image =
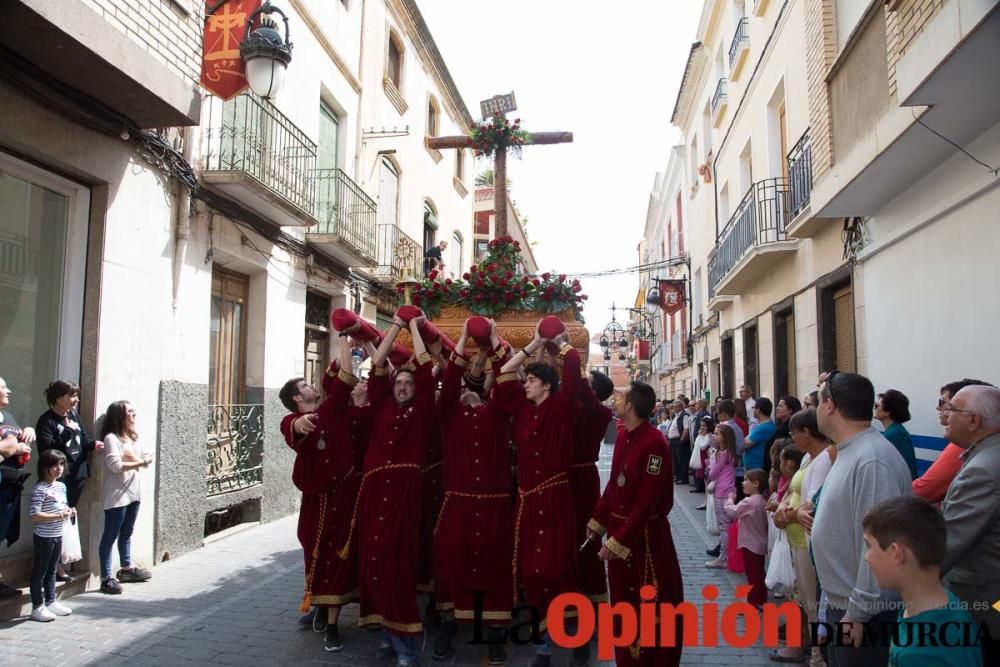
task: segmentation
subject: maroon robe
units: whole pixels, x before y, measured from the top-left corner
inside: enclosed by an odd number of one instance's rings
[[[513,550],[514,507],[510,444],[510,419],[495,401],[478,406],[465,406],[460,403],[464,359],[453,356],[445,374],[444,385],[438,404],[444,432],[444,482],[446,495],[436,530],[434,546],[435,598],[438,609],[454,610],[455,618],[462,621],[472,621],[474,609],[473,593],[483,593],[482,618],[487,622],[508,621],[511,616],[514,589],[510,572]]]
[[[358,595],[356,550],[352,550],[347,559],[338,558],[336,551],[346,539],[361,477],[346,415],[351,389],[358,380],[332,364],[323,383],[327,396],[317,411],[316,429],[304,437],[293,432],[292,424],[302,413],[291,413],[282,420],[281,431],[287,443],[297,452],[291,480],[302,493],[298,527],[298,535],[305,556],[306,594],[311,604],[323,607],[343,605],[356,600]]]
[[[600,402],[588,382],[584,381],[580,383],[581,412],[575,428],[573,457],[570,473],[570,480],[574,498],[576,514],[576,543],[583,544],[587,536],[587,522],[594,512],[601,496],[600,477],[596,464],[600,456],[600,448],[612,415],[611,409]],[[608,596],[605,566],[598,556],[600,545],[591,541],[578,556],[578,585],[580,592],[595,602],[608,601]]]
[[[368,385],[368,393],[374,412],[374,430],[365,458],[364,475],[355,522],[356,538],[359,544],[359,570],[361,589],[360,626],[379,625],[396,634],[411,634],[423,632],[416,602],[417,566],[420,536],[422,483],[421,470],[425,463],[429,436],[433,423],[435,390],[430,356],[422,354],[415,372],[415,397],[404,406],[396,403],[393,396],[393,383],[387,367],[374,369]]]
[[[620,427],[613,455],[611,477],[592,519],[588,525],[594,531],[608,536],[607,548],[618,556],[608,562],[611,604],[625,602],[634,605],[638,614],[641,587],[649,583],[657,589],[656,602],[678,604],[683,601],[682,579],[668,519],[673,502],[673,477],[669,448],[662,434],[646,420],[630,431]],[[619,667],[636,665],[662,667],[679,665],[683,648],[679,647],[642,649],[637,660],[630,647],[616,648],[616,663]],[[681,619],[678,614],[676,634],[678,644],[682,643]]]
[[[424,466],[421,471],[422,503],[420,534],[420,546],[417,569],[418,574],[417,591],[423,593],[430,593],[435,591],[433,560],[434,528],[437,521],[444,498],[444,474],[442,462],[442,437],[439,414],[435,413],[434,426],[430,432]]]
[[[541,629],[545,628],[544,617],[553,598],[562,593],[576,591],[576,559],[577,551],[574,501],[569,481],[569,470],[572,459],[574,425],[580,410],[578,383],[582,382],[578,352],[567,344],[559,354],[565,358],[564,380],[559,388],[538,406],[527,399],[524,390],[515,373],[507,373],[499,376],[496,391],[500,407],[513,417],[514,440],[516,444],[519,499],[515,520],[514,581],[522,581],[526,600],[542,616]]]

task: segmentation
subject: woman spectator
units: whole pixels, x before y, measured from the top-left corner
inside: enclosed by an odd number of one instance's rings
[[[818,391],[815,390],[806,395],[803,401],[803,409],[808,409],[810,408],[815,409],[819,406],[818,395]]]
[[[743,400],[734,400],[734,406],[735,410],[734,419],[743,431],[744,433],[748,432],[751,421],[751,419],[747,412],[746,405]]]
[[[144,452],[139,444],[135,426],[136,412],[130,403],[122,400],[114,402],[108,407],[102,429],[105,452],[105,472],[102,485],[102,495],[105,517],[105,525],[99,548],[102,581],[100,590],[107,594],[121,594],[120,582],[142,582],[152,577],[150,572],[135,565],[131,557],[131,538],[141,499],[141,482],[138,469],[150,467],[152,456]],[[121,567],[115,578],[111,576],[112,563],[111,550],[117,540]]]
[[[903,393],[893,389],[890,389],[876,397],[874,416],[885,428],[883,436],[892,443],[895,448],[903,457],[910,471],[911,479],[916,479],[917,475],[915,452],[909,433],[902,424],[910,420],[909,400]]]
[[[914,480],[912,486],[914,494],[933,504],[940,504],[943,500],[952,481],[957,474],[962,464],[961,454],[966,450],[953,443],[948,443],[932,464],[920,478]],[[943,406],[949,403],[952,398],[958,391],[967,386],[980,385],[993,386],[986,382],[966,378],[962,380],[946,384],[939,391],[938,409],[939,421],[942,426],[947,426],[947,414],[941,411]]]
[[[20,513],[21,493],[25,482],[29,475],[24,469],[24,464],[30,459],[31,443],[35,441],[35,432],[31,427],[21,428],[16,419],[8,410],[12,390],[8,387],[4,379],[0,377],[0,542],[6,541],[8,547],[18,540],[20,533]],[[19,590],[11,587],[0,580],[0,597],[9,597],[20,594]]]
[[[769,450],[771,445],[778,440],[785,439],[790,439],[789,421],[792,415],[798,412],[803,408],[798,398],[788,395],[784,395],[779,398],[774,410],[774,416],[775,430],[774,434],[769,442],[765,451]],[[765,456],[765,464],[770,463],[769,459]],[[770,469],[764,470],[770,474]]]
[[[46,399],[50,409],[41,415],[36,424],[36,430],[39,454],[51,449],[61,452],[66,458],[66,466],[64,475],[60,480],[67,488],[68,507],[76,508],[89,475],[89,456],[97,447],[94,440],[82,425],[77,409],[79,401],[79,387],[74,383],[58,380],[49,384],[45,392]],[[58,568],[57,580],[69,581],[60,560]]]

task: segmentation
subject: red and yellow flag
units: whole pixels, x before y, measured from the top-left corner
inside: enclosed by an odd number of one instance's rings
[[[203,39],[203,57],[201,77],[201,85],[225,101],[241,93],[248,85],[245,75],[245,64],[240,56],[239,47],[244,37],[249,16],[261,6],[261,0],[228,0],[211,15],[207,15],[210,8],[218,4],[218,0],[206,0],[205,5],[206,16]]]

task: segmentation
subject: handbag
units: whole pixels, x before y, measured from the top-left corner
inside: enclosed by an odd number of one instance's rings
[[[63,564],[67,564],[82,560],[82,551],[78,525],[75,518],[68,518],[63,520],[63,526],[62,549],[61,559]]]
[[[693,471],[697,471],[702,470],[701,451],[698,447],[693,448],[691,457],[689,461],[689,468]]]
[[[710,491],[706,500],[706,529],[709,534],[714,535],[719,535],[720,533],[715,510],[715,499],[713,494]]]
[[[791,559],[791,554],[785,530],[780,530],[772,551],[765,579],[765,586],[774,593],[791,594],[794,588],[795,577]]]

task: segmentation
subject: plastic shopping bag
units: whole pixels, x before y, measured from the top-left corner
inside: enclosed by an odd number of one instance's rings
[[[795,581],[794,570],[792,565],[791,554],[785,530],[779,530],[772,552],[765,579],[765,585],[771,592],[789,595],[793,592]]]
[[[78,525],[75,518],[71,519],[67,518],[63,522],[62,552],[61,559],[63,564],[73,563],[82,559],[82,551]]]
[[[690,470],[695,471],[702,470],[701,451],[698,447],[693,448],[691,457],[689,461],[689,466]]]
[[[709,493],[706,500],[706,529],[709,534],[714,535],[719,535],[720,533],[715,510],[715,499],[713,494]]]

